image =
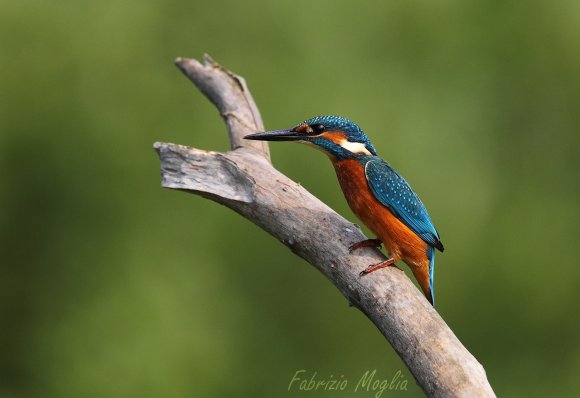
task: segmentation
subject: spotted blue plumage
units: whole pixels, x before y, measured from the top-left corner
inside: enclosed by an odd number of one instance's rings
[[[393,170],[387,162],[377,157],[367,157],[368,160],[364,163],[366,177],[372,192],[374,196],[398,218],[428,244],[441,250],[443,249],[439,236],[422,202],[403,177]]]
[[[385,160],[377,157],[365,157],[362,162],[365,167],[365,174],[371,191],[377,200],[385,206],[400,220],[429,245],[426,255],[429,259],[430,288],[432,297],[432,302],[434,302],[434,247],[443,252],[444,248],[437,232],[424,205],[403,177],[393,170]]]

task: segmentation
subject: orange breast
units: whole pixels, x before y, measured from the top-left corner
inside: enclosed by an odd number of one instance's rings
[[[375,198],[368,185],[363,166],[357,160],[346,159],[333,162],[339,182],[350,208],[365,225],[382,240],[390,254],[397,260],[401,259],[411,266],[424,268],[429,263],[426,253],[428,245]]]

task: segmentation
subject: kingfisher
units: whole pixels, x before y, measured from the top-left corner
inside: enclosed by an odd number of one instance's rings
[[[424,205],[405,179],[392,168],[388,162],[378,156],[374,147],[367,136],[357,124],[343,117],[337,116],[317,116],[300,123],[293,128],[261,132],[245,136],[245,139],[269,141],[292,141],[309,145],[324,152],[332,162],[342,190],[350,208],[355,214],[378,238],[355,243],[349,247],[349,253],[366,246],[380,248],[383,243],[389,255],[388,259],[379,263],[370,265],[359,274],[362,276],[392,265],[401,260],[409,266],[429,302],[434,306],[434,282],[435,248],[443,253],[444,247]]]

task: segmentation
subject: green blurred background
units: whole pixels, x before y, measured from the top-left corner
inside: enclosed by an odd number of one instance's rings
[[[277,1],[53,1],[3,0],[0,4],[0,327],[0,397],[67,397],[316,396],[286,387],[297,369],[316,370],[321,378],[345,376],[353,386],[364,370],[376,368],[383,379],[401,369],[409,382],[409,392],[385,392],[384,396],[421,396],[421,392],[394,351],[365,317],[350,306],[322,275],[251,223],[223,207],[192,195],[160,189],[159,162],[151,144],[159,139],[214,150],[229,149],[223,123],[214,108],[172,64],[175,56],[200,57],[205,52],[247,79],[268,128],[283,128],[317,114],[341,114],[361,124],[383,156],[409,180],[426,204],[448,250],[437,260],[437,310],[484,367],[496,392],[503,397],[570,396],[579,389],[580,341],[577,286],[580,281],[577,245],[580,230],[580,4],[576,1],[542,2],[500,1]],[[274,165],[354,222],[326,157],[300,145],[271,145]],[[344,392],[326,392],[318,395],[353,396],[351,387]]]

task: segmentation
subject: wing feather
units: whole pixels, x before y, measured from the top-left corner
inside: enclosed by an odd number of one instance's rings
[[[427,243],[441,251],[445,250],[444,249],[437,232],[430,218],[424,205],[402,176],[392,169],[387,162],[379,158],[374,158],[367,162],[365,166],[365,174],[370,188],[374,196],[396,216],[400,220]]]

